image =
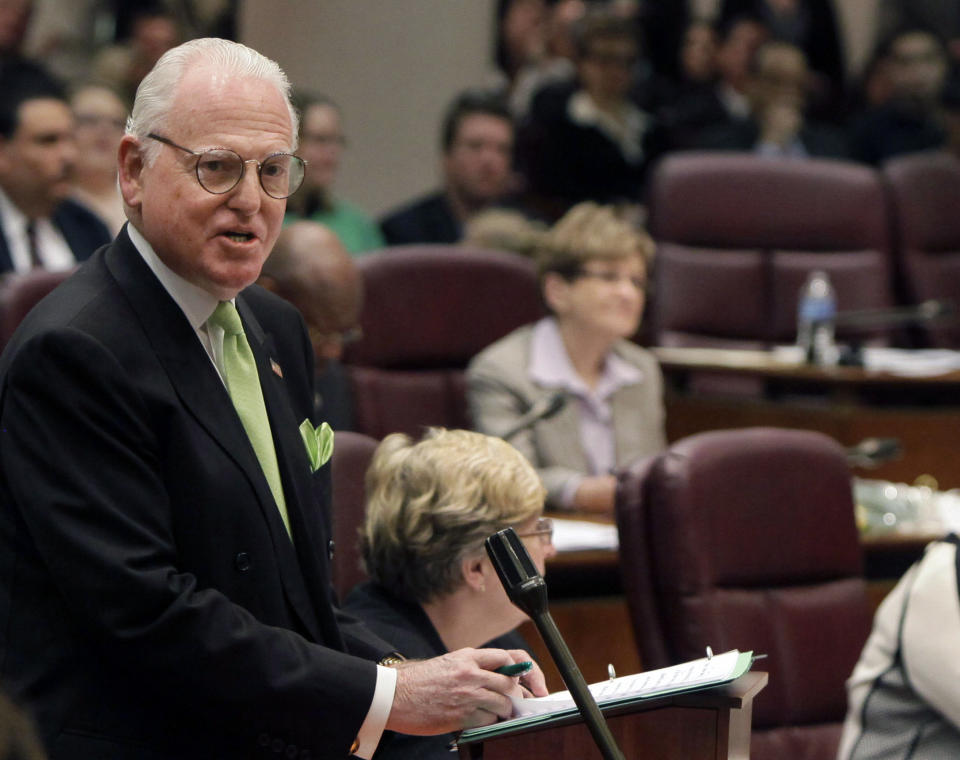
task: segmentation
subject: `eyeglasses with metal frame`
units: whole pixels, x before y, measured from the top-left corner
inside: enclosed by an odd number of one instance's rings
[[[520,538],[539,536],[545,543],[552,542],[554,527],[554,523],[552,519],[543,517],[538,519],[532,531],[516,534]]]
[[[218,195],[230,192],[243,179],[247,162],[256,164],[260,185],[269,196],[276,199],[287,198],[299,189],[304,179],[306,162],[296,155],[280,152],[272,154],[261,162],[255,159],[244,159],[234,151],[220,148],[201,151],[195,151],[178,144],[167,138],[151,132],[147,137],[197,157],[195,171],[198,182],[207,192]]]

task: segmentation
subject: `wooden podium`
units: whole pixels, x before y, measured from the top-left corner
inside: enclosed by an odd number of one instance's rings
[[[602,710],[612,733],[627,760],[747,760],[749,756],[753,697],[767,684],[767,673],[750,671],[731,683],[709,689],[638,700],[627,705]],[[590,760],[601,757],[586,726],[577,714],[533,726],[520,726],[486,738],[462,738],[458,744],[460,760]]]

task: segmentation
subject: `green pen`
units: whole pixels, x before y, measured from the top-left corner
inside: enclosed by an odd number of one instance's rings
[[[510,676],[519,676],[531,670],[533,665],[532,661],[525,661],[523,662],[502,666],[493,671],[499,674]]]

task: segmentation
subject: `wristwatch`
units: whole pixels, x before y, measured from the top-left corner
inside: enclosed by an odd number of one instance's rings
[[[385,667],[394,667],[406,661],[405,657],[397,652],[392,652],[379,660],[378,664]]]

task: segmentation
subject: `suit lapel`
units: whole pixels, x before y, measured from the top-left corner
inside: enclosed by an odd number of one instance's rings
[[[301,575],[296,555],[258,460],[227,391],[209,357],[183,313],[152,273],[123,231],[106,255],[107,266],[125,293],[143,325],[147,340],[154,350],[184,406],[208,434],[233,460],[246,478],[255,494],[260,511],[268,526],[275,554],[288,600],[310,634],[320,641],[321,632]],[[254,350],[263,382],[262,350]],[[278,450],[280,465],[284,468],[284,458]]]

